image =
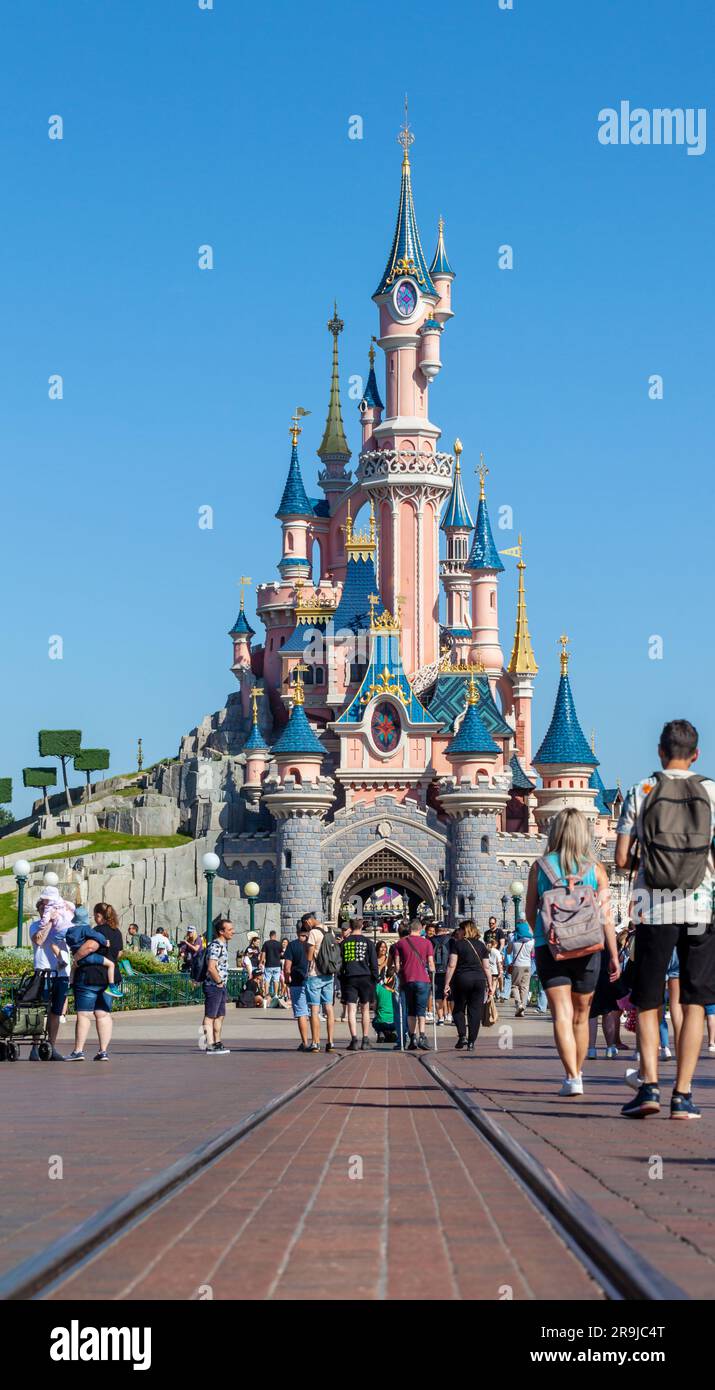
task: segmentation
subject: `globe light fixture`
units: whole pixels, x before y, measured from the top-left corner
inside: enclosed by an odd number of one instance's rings
[[[31,865],[27,860],[19,859],[13,864],[13,873],[16,880],[18,893],[17,924],[16,945],[19,949],[22,945],[22,936],[24,893],[25,886],[31,872]]]
[[[521,919],[521,901],[524,891],[524,885],[521,880],[515,879],[510,885],[509,891],[512,897],[514,905],[514,921],[516,927]]]
[[[59,883],[59,876],[53,870],[47,870],[43,876],[43,885],[57,887]]]
[[[249,881],[244,886],[243,890],[244,894],[248,900],[250,917],[250,932],[253,933],[254,929],[255,900],[258,896],[260,892],[260,886],[254,881]]]
[[[213,882],[221,863],[219,856],[212,852],[206,852],[202,858],[202,865],[207,886],[206,907],[206,935],[207,943],[211,943],[212,937],[213,895]]]

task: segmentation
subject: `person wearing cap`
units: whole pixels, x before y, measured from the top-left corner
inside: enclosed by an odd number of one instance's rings
[[[297,936],[287,944],[283,958],[283,967],[284,975],[289,991],[294,1018],[297,1024],[300,1038],[299,1052],[312,1052],[309,1037],[309,1021],[310,1011],[307,996],[306,986],[308,970],[308,961],[306,951],[309,929],[307,923],[299,921],[297,931]]]
[[[52,1051],[52,1060],[63,1061],[64,1057],[57,1051],[56,1044],[61,1018],[65,1009],[69,988],[69,952],[64,939],[66,928],[58,927],[51,917],[51,913],[57,914],[63,901],[57,888],[48,885],[35,905],[39,917],[29,925],[29,935],[33,946],[34,970],[50,970],[49,991],[48,1035]],[[30,1053],[30,1060],[39,1060],[37,1045],[33,1044]]]
[[[534,950],[534,940],[529,924],[524,920],[517,924],[513,938],[510,971],[512,987],[511,991],[515,1004],[515,1017],[524,1017],[530,992],[532,958]]]

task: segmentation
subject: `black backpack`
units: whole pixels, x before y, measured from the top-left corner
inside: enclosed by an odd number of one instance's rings
[[[686,778],[669,777],[661,772],[655,774],[656,784],[647,796],[643,805],[641,820],[642,831],[641,842],[642,863],[646,885],[650,888],[691,891],[699,887],[706,875],[712,836],[712,809],[710,799],[702,784],[707,779],[694,774]]]
[[[196,983],[203,983],[207,977],[208,965],[208,947],[202,947],[198,952],[194,953],[190,962],[188,969],[192,981]]]
[[[333,976],[339,973],[342,967],[342,954],[337,939],[330,930],[322,927],[318,929],[323,932],[323,938],[315,959],[316,970],[318,975]]]

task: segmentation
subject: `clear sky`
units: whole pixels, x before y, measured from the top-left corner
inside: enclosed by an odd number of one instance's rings
[[[473,502],[479,450],[487,455],[489,507],[513,506],[515,531],[496,533],[501,547],[524,533],[529,618],[538,663],[533,728],[538,743],[550,718],[558,676],[558,635],[572,637],[571,682],[584,731],[595,729],[605,784],[627,783],[650,769],[662,720],[689,716],[702,730],[703,766],[715,771],[712,701],[713,223],[712,150],[690,157],[685,146],[599,144],[598,112],[606,107],[709,107],[715,22],[711,0],[515,0],[511,11],[490,0],[386,6],[215,0],[212,11],[187,0],[25,0],[5,9],[0,63],[3,167],[1,363],[5,613],[1,775],[13,775],[17,813],[29,809],[20,768],[37,760],[37,728],[81,727],[85,746],[110,746],[114,773],[132,769],[139,734],[147,762],[175,753],[181,734],[226,701],[239,576],[275,578],[281,531],[274,517],[289,460],[289,418],[297,403],[312,411],[301,439],[303,472],[311,493],[327,403],[330,339],[325,327],[335,296],[346,327],[341,340],[344,418],[356,461],[360,435],[347,377],[364,371],[378,313],[370,300],[391,244],[399,185],[402,94],[409,92],[415,203],[425,249],[431,257],[440,212],[453,268],[455,317],[442,336],[443,369],[431,391],[431,414],[449,447],[458,433]],[[513,560],[499,588],[503,645],[511,649],[516,584]],[[198,270],[198,247],[214,247],[214,270]],[[498,269],[498,247],[514,247],[514,270]],[[62,374],[65,398],[50,401],[48,378]],[[199,529],[199,507],[214,507],[214,529]],[[649,377],[663,376],[663,400],[649,400]],[[48,139],[49,118],[63,117],[64,139]],[[63,660],[48,659],[52,636],[63,638]],[[663,638],[663,659],[648,658],[652,635]],[[363,139],[349,139],[349,119],[363,119]]]

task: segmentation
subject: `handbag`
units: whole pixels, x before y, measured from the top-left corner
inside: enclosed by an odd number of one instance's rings
[[[493,1026],[498,1020],[498,1011],[496,1005],[492,996],[485,998],[482,1013],[482,1027],[488,1027]]]

